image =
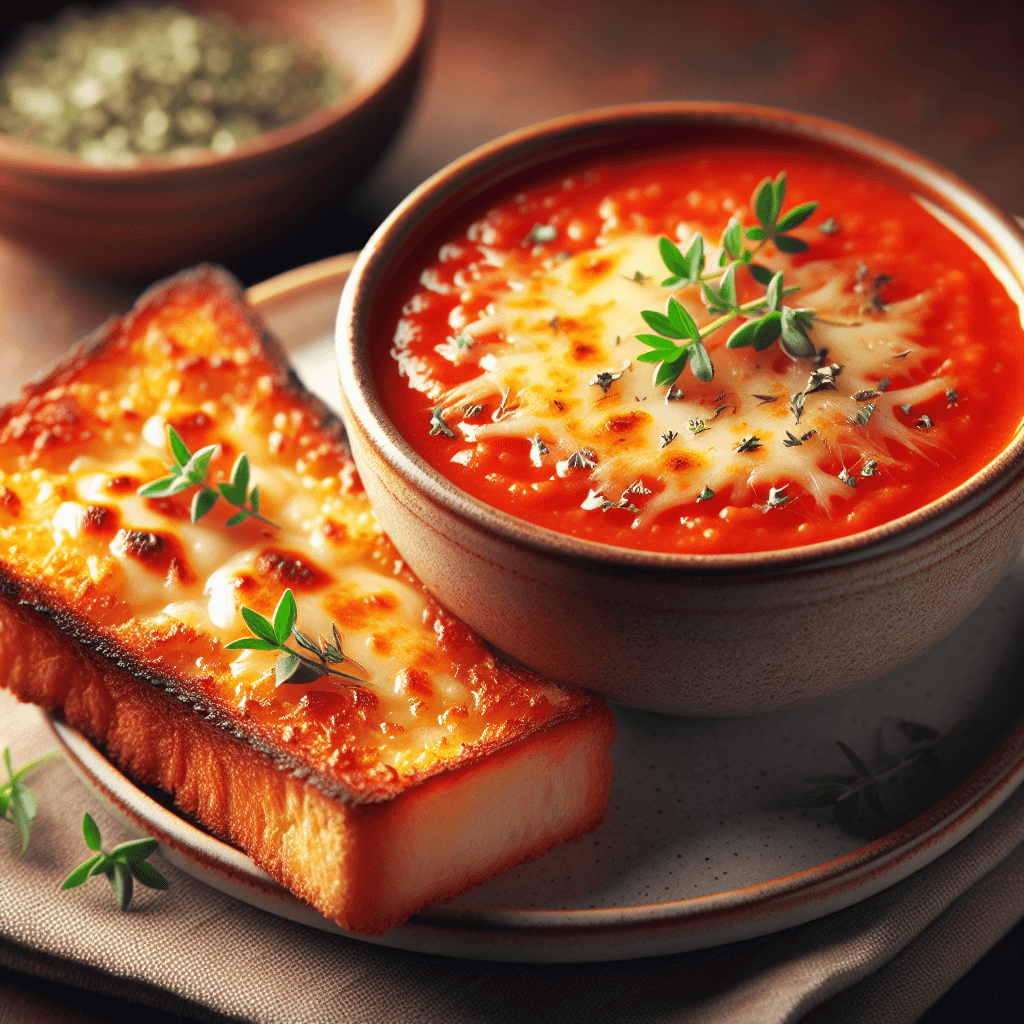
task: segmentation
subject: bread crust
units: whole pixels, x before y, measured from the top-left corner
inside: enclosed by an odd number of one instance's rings
[[[204,266],[150,288],[126,318],[108,323],[25,389],[20,399],[0,412],[0,527],[8,544],[0,557],[0,680],[17,695],[62,716],[100,746],[132,779],[160,787],[207,829],[244,849],[264,870],[352,932],[377,934],[434,900],[449,896],[597,825],[608,799],[614,720],[600,699],[552,684],[496,659],[468,630],[435,604],[404,567],[373,577],[376,592],[352,595],[349,566],[362,578],[396,555],[373,521],[337,418],[300,385],[278,345],[242,301],[241,289],[222,271]],[[273,686],[272,661],[232,663],[216,626],[174,618],[203,607],[202,578],[175,537],[190,538],[179,501],[140,510],[136,478],[113,489],[133,436],[142,437],[158,413],[192,428],[192,451],[205,436],[232,447],[225,425],[244,417],[250,435],[284,422],[282,473],[301,465],[303,485],[320,500],[316,556],[278,550],[274,532],[251,522],[231,532],[220,519],[210,525],[215,544],[250,545],[269,573],[238,569],[230,582],[265,614],[288,581],[325,605],[345,635],[364,635],[381,664],[404,665],[385,686],[309,690]],[[151,565],[112,557],[132,515],[166,518],[169,530],[148,533],[174,552],[163,580]],[[96,477],[124,499],[89,505],[81,493]],[[225,389],[220,404],[202,398],[213,381]],[[149,587],[159,594],[153,607],[134,608]],[[274,514],[288,513],[291,492],[285,487]],[[438,727],[420,728],[416,715],[438,717]],[[272,445],[252,460],[276,463]],[[428,625],[431,648],[418,636]],[[166,350],[166,368],[153,356]],[[413,623],[409,603],[424,621]]]

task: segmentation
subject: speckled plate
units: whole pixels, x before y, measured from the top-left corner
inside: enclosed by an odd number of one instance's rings
[[[841,909],[896,883],[942,854],[984,820],[1024,777],[1024,695],[1018,669],[1024,658],[1024,558],[961,627],[916,662],[860,690],[801,709],[741,719],[687,719],[617,708],[619,734],[612,752],[616,770],[609,811],[599,830],[426,911],[374,941],[406,949],[488,960],[551,962],[611,960],[679,952],[773,932]],[[167,859],[189,874],[252,905],[323,930],[341,931],[275,884],[241,852],[202,832],[123,776],[91,744],[61,722],[50,721],[60,744],[85,785],[139,830],[160,839]],[[329,404],[338,405],[332,333],[336,305],[353,257],[344,256],[290,272],[250,290],[250,297],[288,347],[301,375]],[[820,634],[807,638],[828,658],[829,614],[822,608]],[[851,756],[870,770],[876,781],[857,779]]]

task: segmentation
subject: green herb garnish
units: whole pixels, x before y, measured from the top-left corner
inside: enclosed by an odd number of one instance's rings
[[[21,841],[21,854],[26,851],[30,836],[31,823],[36,818],[37,806],[34,794],[22,781],[27,775],[42,763],[57,756],[56,752],[49,753],[28,763],[15,771],[12,766],[9,748],[5,748],[3,755],[8,775],[8,781],[0,786],[0,818],[11,823],[19,830]]]
[[[225,650],[238,650],[281,651],[275,666],[276,686],[286,683],[309,683],[327,674],[358,684],[366,683],[366,670],[342,652],[341,641],[336,628],[332,623],[333,643],[324,640],[322,634],[318,642],[296,628],[297,606],[291,588],[285,590],[278,602],[271,622],[253,609],[243,606],[240,613],[253,636],[237,639],[225,645]],[[329,667],[346,661],[363,674],[363,678]],[[309,654],[303,654],[288,647],[287,642],[293,635],[297,645]]]
[[[862,406],[853,418],[853,420],[857,425],[866,426],[875,410],[875,403],[871,402]]]
[[[766,513],[775,508],[781,507],[787,504],[793,500],[793,496],[786,494],[789,484],[785,484],[780,487],[771,487],[769,493],[768,500],[762,511]]]
[[[174,462],[171,475],[152,482],[138,489],[138,495],[151,498],[171,496],[194,487],[200,488],[193,497],[191,508],[191,521],[195,523],[209,512],[221,496],[240,511],[225,524],[230,527],[238,525],[251,517],[278,529],[276,524],[260,514],[260,497],[258,485],[249,490],[250,464],[246,454],[240,454],[233,465],[230,482],[218,484],[216,490],[207,485],[210,461],[220,450],[218,445],[209,445],[192,454],[173,426],[167,425],[169,445]]]
[[[817,202],[804,203],[782,214],[786,189],[786,175],[782,171],[774,181],[766,178],[755,190],[751,202],[759,224],[745,229],[737,218],[730,219],[722,238],[720,267],[706,271],[704,236],[698,233],[685,254],[665,236],[658,241],[661,258],[671,275],[661,282],[663,287],[699,286],[708,312],[716,316],[701,329],[675,297],[670,295],[665,313],[642,309],[641,317],[656,334],[638,334],[637,339],[652,348],[637,359],[657,364],[654,386],[673,384],[688,364],[698,380],[712,381],[715,370],[702,340],[737,318],[745,319],[726,342],[729,348],[752,346],[758,352],[781,338],[782,347],[794,358],[816,356],[816,350],[808,335],[814,319],[813,311],[781,305],[784,297],[800,289],[784,287],[783,272],[774,273],[752,261],[755,255],[770,242],[784,253],[798,253],[810,248],[806,242],[787,233],[807,220],[817,210]],[[738,268],[747,268],[756,281],[767,288],[763,296],[742,304],[738,300],[735,276]],[[757,243],[752,249],[745,245],[744,238]]]
[[[597,458],[595,453],[590,449],[584,447],[573,452],[569,457],[567,461],[568,467],[572,469],[589,469],[595,467],[597,463]]]
[[[598,372],[589,382],[589,386],[600,386],[603,392],[606,394],[611,384],[620,379],[625,371],[625,367],[618,371],[606,370]]]
[[[443,406],[439,406],[431,409],[431,418],[430,435],[442,434],[449,439],[455,439],[456,435],[452,429],[448,426],[443,417]]]
[[[148,888],[164,890],[169,889],[169,884],[162,874],[145,860],[157,850],[157,841],[149,837],[120,844],[107,853],[102,850],[100,831],[90,814],[86,813],[83,820],[82,829],[86,844],[95,854],[71,872],[61,885],[62,891],[80,886],[90,878],[102,874],[108,879],[119,907],[123,911],[127,909],[132,899],[134,887],[133,878]]]
[[[882,799],[882,783],[919,760],[924,762],[935,772],[943,767],[934,750],[953,726],[942,733],[924,724],[903,720],[899,722],[899,729],[912,746],[901,756],[872,771],[863,758],[848,745],[837,740],[837,745],[857,774],[828,773],[803,779],[814,787],[797,800],[795,806],[808,809],[833,807],[836,821],[841,829],[849,831],[858,812],[861,796],[873,816],[888,824],[890,817]]]

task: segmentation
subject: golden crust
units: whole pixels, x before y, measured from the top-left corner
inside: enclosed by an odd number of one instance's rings
[[[126,318],[106,324],[0,413],[0,673],[13,693],[64,715],[137,780],[158,785],[207,827],[240,846],[273,875],[350,930],[378,932],[423,906],[594,826],[603,814],[610,778],[611,715],[600,701],[497,661],[486,647],[426,594],[379,531],[354,470],[340,422],[302,386],[227,274],[199,267],[150,289]],[[300,623],[331,619],[370,667],[366,686],[274,684],[272,655],[225,650],[226,640],[239,635],[237,609],[243,602],[268,616],[286,585],[300,597]],[[191,449],[219,443],[210,480],[226,479],[241,449],[267,477],[263,513],[283,524],[280,532],[255,520],[228,529],[226,512],[215,509],[198,528],[188,521],[188,496],[141,500],[137,486],[166,473],[152,439],[173,423]],[[503,815],[481,812],[488,791],[502,792]]]

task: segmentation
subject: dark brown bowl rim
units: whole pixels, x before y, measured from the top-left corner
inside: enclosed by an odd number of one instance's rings
[[[568,535],[519,519],[462,491],[420,457],[382,412],[366,355],[365,326],[378,293],[377,282],[411,237],[447,202],[452,220],[464,215],[479,194],[524,171],[539,176],[576,145],[582,157],[600,150],[600,142],[585,143],[603,130],[613,129],[622,134],[655,124],[744,127],[774,133],[780,140],[821,145],[899,177],[942,207],[991,250],[1019,287],[1024,290],[1024,236],[1016,223],[970,185],[931,160],[887,140],[836,121],[784,109],[735,103],[681,101],[637,104],[600,108],[550,120],[507,134],[455,160],[416,188],[385,220],[364,247],[343,291],[338,319],[337,344],[344,409],[368,433],[381,457],[414,489],[467,524],[521,548],[583,566],[597,562],[626,571],[665,570],[706,573],[763,570],[819,569],[860,561],[908,547],[969,515],[1024,472],[1024,421],[998,456],[962,484],[921,508],[872,529],[804,547],[742,553],[700,555],[622,548]]]
[[[364,83],[354,85],[335,101],[293,122],[263,133],[226,154],[220,154],[208,148],[197,148],[186,156],[138,155],[132,164],[123,166],[92,165],[76,154],[49,148],[0,132],[0,166],[18,172],[72,180],[89,179],[111,183],[122,181],[149,182],[204,170],[228,170],[259,162],[271,154],[285,154],[293,149],[305,147],[330,134],[361,107],[386,90],[425,42],[428,20],[428,0],[397,0],[396,15],[409,14],[399,22],[403,31],[389,61]]]

